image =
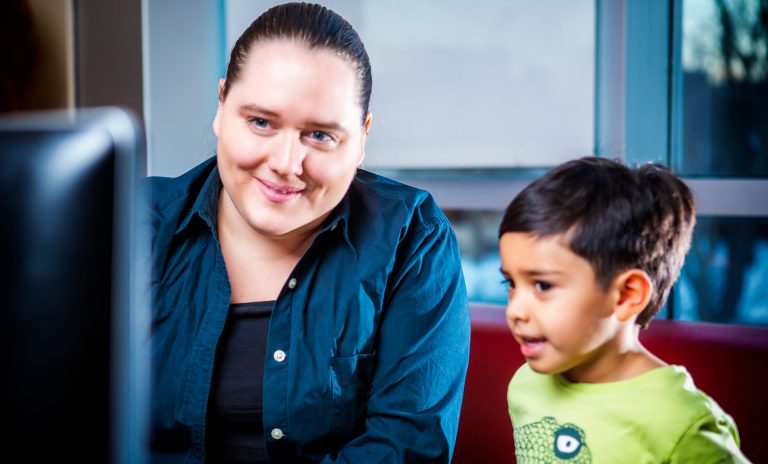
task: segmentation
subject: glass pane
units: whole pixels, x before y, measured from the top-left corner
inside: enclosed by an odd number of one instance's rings
[[[498,230],[502,216],[502,212],[490,211],[479,211],[453,210],[445,212],[452,224],[457,236],[461,252],[462,263],[470,301],[505,305],[507,297],[506,286],[502,284],[501,267],[498,248]]]
[[[675,319],[759,325],[768,325],[768,218],[699,217],[697,221],[692,246],[685,263],[680,279],[673,292]]]
[[[676,166],[677,170],[684,175],[758,177],[768,177],[768,2],[757,0],[683,0],[682,53],[682,139]]]
[[[768,218],[698,217],[692,245],[679,279],[674,287],[668,302],[655,317],[660,318],[673,317],[677,319],[757,325],[768,325]],[[502,212],[451,210],[446,212],[457,234],[470,301],[506,305],[506,290],[501,281],[497,234]]]

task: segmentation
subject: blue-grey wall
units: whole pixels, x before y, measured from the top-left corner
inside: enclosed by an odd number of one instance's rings
[[[216,110],[218,79],[224,76],[226,59],[224,49],[223,1],[199,0],[168,0],[156,1],[144,0],[143,8],[144,116],[147,125],[148,173],[152,175],[176,176],[212,155],[215,149],[215,138],[210,126]]]

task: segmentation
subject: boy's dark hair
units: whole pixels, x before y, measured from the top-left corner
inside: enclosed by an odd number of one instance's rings
[[[311,49],[328,49],[350,62],[357,73],[359,88],[359,102],[362,109],[362,117],[361,124],[365,123],[369,105],[372,86],[372,77],[370,61],[363,43],[352,25],[335,12],[321,5],[302,2],[293,2],[274,6],[270,8],[253,21],[237,40],[231,51],[224,85],[220,97],[221,101],[226,99],[231,87],[239,78],[241,69],[254,45],[265,41],[283,39],[297,40]]]
[[[636,323],[645,328],[666,301],[672,285],[676,280],[691,242],[692,231],[695,224],[695,202],[693,194],[684,182],[663,165],[650,162],[631,169],[620,161],[596,157],[586,157],[566,162],[554,168],[522,190],[507,207],[499,229],[499,237],[508,232],[530,233],[537,237],[564,234],[573,252],[590,262],[600,285],[605,289],[619,273],[635,267],[646,272],[653,281],[654,289],[648,305],[638,316]]]

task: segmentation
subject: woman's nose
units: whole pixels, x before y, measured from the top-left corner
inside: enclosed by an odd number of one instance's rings
[[[286,132],[275,138],[270,150],[268,164],[272,170],[284,176],[292,175],[297,176],[301,175],[303,171],[303,163],[305,156],[304,149],[299,137],[291,132]]]

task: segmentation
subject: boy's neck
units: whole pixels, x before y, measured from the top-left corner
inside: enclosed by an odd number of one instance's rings
[[[639,333],[640,327],[633,323],[620,332],[615,338],[599,349],[601,353],[589,360],[570,369],[562,374],[569,381],[577,383],[604,383],[625,380],[641,375],[659,367],[666,365],[664,361],[655,356],[642,345],[639,340]]]

